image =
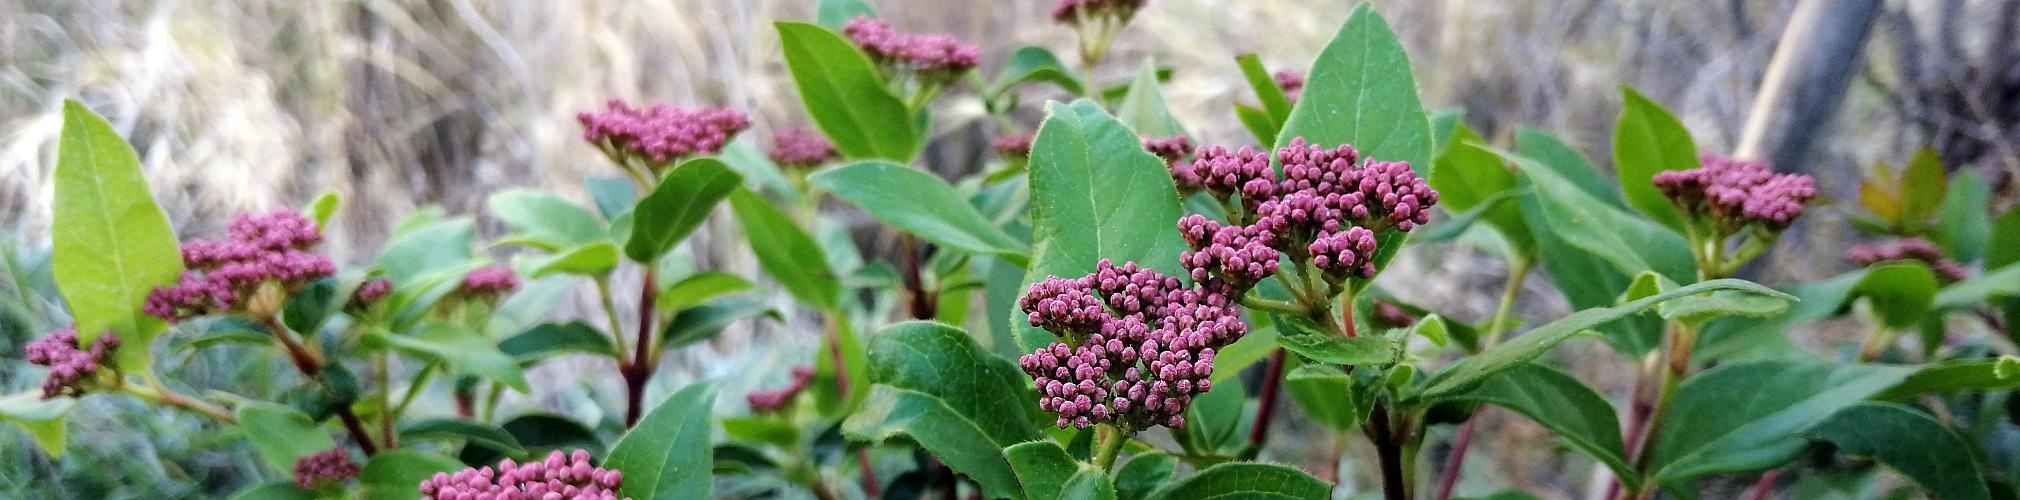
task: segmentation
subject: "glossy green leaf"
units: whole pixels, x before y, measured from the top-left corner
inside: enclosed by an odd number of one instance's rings
[[[1777,315],[1788,309],[1791,302],[1785,298],[1737,293],[1720,293],[1679,298],[1662,304],[1659,308],[1659,315],[1665,319],[1677,320],[1692,325],[1700,325],[1709,320],[1728,317],[1767,317]]]
[[[731,273],[719,271],[709,271],[689,275],[661,290],[657,300],[658,310],[665,312],[677,312],[720,297],[749,290],[755,287],[749,280]]]
[[[1875,365],[1836,365],[1815,361],[1785,360],[1726,364],[1688,378],[1678,389],[1655,443],[1649,469],[1659,483],[1675,484],[1706,473],[1737,473],[1757,471],[1782,464],[1796,456],[1809,444],[1796,434],[1830,415],[1892,387],[1913,372],[1913,368]]]
[[[1161,92],[1155,64],[1146,59],[1130,84],[1128,91],[1115,106],[1115,118],[1143,137],[1158,138],[1185,135],[1184,129],[1173,116],[1168,108]]]
[[[1844,454],[1871,458],[1901,473],[1935,498],[1950,500],[1975,500],[1992,498],[1971,453],[1965,452],[1970,446],[1946,425],[1926,414],[1906,406],[1884,403],[1864,403],[1842,410],[1803,432],[1804,437],[1833,444]]]
[[[1945,310],[1966,308],[1989,299],[2020,295],[2020,265],[2009,264],[2001,268],[1987,270],[1964,281],[1943,288],[1934,296],[1933,303],[1935,308]]]
[[[731,206],[762,268],[796,298],[812,306],[831,311],[838,305],[839,283],[836,276],[829,268],[821,248],[814,243],[813,239],[775,206],[748,190],[738,190],[730,196]]]
[[[1585,385],[1570,375],[1556,369],[1532,363],[1522,363],[1485,381],[1474,389],[1449,396],[1446,400],[1479,402],[1500,406],[1520,413],[1556,433],[1573,446],[1611,468],[1617,477],[1626,479],[1630,488],[1635,486],[1636,473],[1625,452],[1615,410],[1604,395]]]
[[[1160,452],[1152,451],[1134,455],[1120,465],[1114,474],[1114,487],[1118,500],[1140,500],[1147,497],[1155,488],[1168,482],[1175,472],[1178,460],[1170,455]]]
[[[491,213],[514,231],[524,242],[547,251],[557,251],[601,240],[605,237],[604,225],[585,208],[552,193],[527,189],[511,189],[491,195],[486,202]]]
[[[1172,499],[1223,498],[1291,498],[1304,499],[1325,498],[1330,495],[1331,485],[1298,469],[1281,465],[1250,462],[1229,462],[1206,468],[1194,474],[1166,484],[1149,494],[1147,498],[1154,500]]]
[[[1277,340],[1279,346],[1319,362],[1342,365],[1375,365],[1393,363],[1397,358],[1397,348],[1388,340],[1377,336],[1343,337],[1335,334],[1306,318],[1284,315],[1273,315],[1273,323],[1277,326],[1279,333]]]
[[[1244,368],[1266,359],[1279,349],[1277,341],[1278,333],[1274,326],[1266,322],[1252,322],[1248,332],[1232,344],[1217,351],[1215,359],[1216,369],[1211,379],[1213,383],[1219,384],[1239,376]]]
[[[1216,455],[1232,454],[1247,442],[1247,434],[1239,431],[1253,418],[1244,416],[1246,397],[1240,384],[1213,385],[1212,390],[1195,396],[1184,412],[1186,428],[1173,431],[1192,450],[1205,454]]]
[[[516,358],[503,353],[500,348],[482,334],[458,325],[439,323],[428,325],[414,335],[393,334],[379,329],[368,333],[372,340],[379,341],[399,351],[427,359],[445,363],[461,372],[490,379],[507,385],[522,392],[530,390]]]
[[[990,85],[987,94],[993,98],[1020,84],[1044,82],[1053,84],[1072,95],[1081,95],[1084,91],[1085,85],[1075,71],[1071,69],[1049,50],[1041,46],[1024,46],[1015,50],[1005,62],[994,83]]]
[[[306,415],[288,406],[262,402],[251,402],[239,406],[236,411],[236,418],[248,441],[260,457],[276,471],[292,471],[296,461],[305,456],[329,450],[336,446],[334,439]]]
[[[1622,86],[1623,108],[1615,126],[1613,151],[1615,168],[1628,203],[1649,218],[1673,230],[1681,230],[1683,220],[1652,182],[1653,177],[1661,171],[1693,169],[1699,165],[1698,154],[1688,129],[1662,106],[1629,87]]]
[[[1106,498],[1113,499],[1116,495],[1105,474],[1091,465],[1076,460],[1051,439],[1016,444],[1005,448],[1004,454],[1022,487],[1025,499],[1036,500]]]
[[[1576,187],[1574,181],[1559,174],[1557,170],[1530,158],[1497,149],[1487,148],[1516,166],[1530,182],[1542,216],[1547,224],[1534,227],[1549,227],[1567,243],[1606,260],[1623,273],[1630,275],[1646,270],[1655,270],[1672,281],[1681,283],[1693,281],[1695,274],[1694,260],[1687,242],[1679,234],[1610,206]]]
[[[1901,171],[1898,184],[1899,196],[1899,212],[1898,227],[1914,233],[1919,233],[1942,205],[1947,194],[1949,178],[1939,156],[1933,148],[1925,147],[1916,152]]]
[[[81,344],[93,342],[103,331],[115,331],[127,345],[143,347],[119,350],[120,365],[136,370],[150,370],[148,348],[156,334],[168,327],[165,322],[141,311],[141,306],[154,287],[174,282],[183,268],[179,245],[163,210],[156,204],[134,151],[105,120],[75,100],[65,100],[54,182],[53,217],[51,222],[52,270],[55,282],[69,310]]]
[[[1852,290],[1854,297],[1863,297],[1871,303],[1873,312],[1887,328],[1904,329],[1918,325],[1930,310],[1936,298],[1938,282],[1933,272],[1924,264],[1917,262],[1898,262],[1873,266]]]
[[[676,314],[661,331],[663,340],[661,345],[663,349],[678,348],[707,340],[720,333],[731,324],[739,320],[769,316],[776,321],[782,319],[777,311],[764,301],[754,298],[729,298],[685,309]]]
[[[0,397],[0,422],[12,423],[30,434],[37,446],[52,458],[62,459],[66,439],[65,417],[76,400],[68,398],[44,400],[38,389]]]
[[[1874,398],[1878,400],[1903,402],[1921,394],[1943,394],[1966,390],[2004,390],[2020,387],[2020,358],[2002,356],[1994,359],[1964,359],[1948,360],[1919,366],[1917,370],[1899,383]]]
[[[1132,262],[1173,276],[1183,272],[1176,259],[1186,246],[1174,228],[1181,214],[1176,189],[1163,162],[1143,150],[1136,134],[1090,102],[1083,100],[1070,105],[1053,102],[1047,106],[1048,117],[1035,137],[1030,168],[1033,261],[1023,283],[1027,285],[1049,276],[1077,277],[1093,271],[1100,259],[1111,259],[1117,263]],[[1029,326],[1020,312],[1011,312],[1011,322],[1022,350],[1028,352],[1053,340],[1051,335]]]
[[[760,416],[723,418],[720,422],[726,434],[733,438],[758,443],[766,443],[786,448],[799,446],[800,430],[789,422],[777,418]]]
[[[600,276],[612,272],[618,263],[618,248],[609,241],[597,241],[568,249],[563,252],[533,259],[531,265],[532,271],[528,274],[528,278],[536,279],[558,273],[591,276]]]
[[[1328,146],[1350,144],[1368,159],[1408,162],[1419,175],[1433,180],[1433,135],[1419,96],[1407,54],[1388,23],[1367,4],[1356,7],[1313,64],[1302,92],[1274,146],[1282,147],[1298,136],[1313,144]]]
[[[460,419],[436,418],[409,423],[399,429],[398,434],[400,442],[435,441],[452,441],[473,443],[514,455],[521,455],[527,453],[517,439],[501,428],[478,422]]]
[[[1292,104],[1284,91],[1277,83],[1274,77],[1261,63],[1259,57],[1252,53],[1237,56],[1236,61],[1250,87],[1254,91],[1263,110],[1267,111],[1273,125],[1278,127],[1287,121],[1292,109]]]
[[[981,214],[947,183],[930,173],[885,162],[875,161],[856,163],[822,171],[808,178],[810,183],[862,209],[879,220],[938,245],[970,254],[1017,255],[1027,251],[1024,245],[1004,233]]]
[[[498,346],[500,351],[524,363],[529,363],[566,353],[584,353],[602,356],[619,356],[608,335],[579,320],[566,323],[548,323],[537,325],[500,342]]]
[[[1515,134],[1515,151],[1524,156],[1535,160],[1538,164],[1551,169],[1585,193],[1606,202],[1615,208],[1627,208],[1612,182],[1601,173],[1596,165],[1576,148],[1560,139],[1543,131],[1525,127],[1518,127]]]
[[[475,231],[474,222],[466,218],[456,218],[420,225],[392,237],[372,264],[385,271],[385,276],[392,280],[398,288],[412,285],[425,275],[469,262],[471,258],[471,245]]]
[[[292,331],[313,335],[325,320],[339,309],[349,297],[355,286],[348,290],[340,290],[337,278],[321,278],[307,284],[288,297],[282,308],[282,324]]]
[[[810,116],[844,156],[853,159],[883,159],[906,163],[916,154],[922,143],[920,135],[914,127],[912,117],[903,102],[886,89],[877,69],[865,55],[836,33],[816,25],[791,22],[776,22],[786,63]]]
[[[954,410],[944,400],[922,392],[876,383],[857,410],[842,424],[843,433],[853,439],[877,442],[904,435],[956,472],[967,476],[979,484],[987,497],[1014,497],[1020,490],[1009,464],[992,436],[984,432],[975,420]]]
[[[1414,395],[1413,400],[1436,400],[1457,392],[1469,390],[1492,376],[1531,360],[1579,332],[1634,314],[1668,300],[1717,290],[1730,290],[1788,299],[1793,297],[1760,285],[1738,279],[1719,279],[1688,285],[1615,306],[1582,310],[1538,327],[1499,345],[1458,361],[1432,376],[1420,393]]]
[[[1969,170],[1956,171],[1949,185],[1949,190],[1939,210],[1939,223],[1931,229],[1934,237],[1954,259],[1965,262],[1977,261],[1984,253],[1993,229],[1990,210],[1991,186]]]
[[[391,500],[412,498],[418,491],[418,485],[438,473],[453,473],[466,467],[461,462],[436,454],[404,449],[384,451],[366,460],[358,477],[361,498],[372,500]]]
[[[633,229],[625,247],[625,254],[636,262],[652,263],[683,240],[707,218],[716,204],[744,184],[742,177],[718,160],[711,158],[697,158],[683,162],[672,170],[633,210]]]
[[[816,4],[816,20],[820,25],[829,29],[839,31],[850,21],[857,17],[865,17],[874,18],[878,17],[875,9],[863,0],[818,0]]]
[[[687,499],[708,497],[712,484],[712,467],[710,411],[714,404],[717,389],[708,383],[695,383],[675,392],[649,412],[612,447],[604,466],[622,472],[624,480],[618,494],[637,499]]]

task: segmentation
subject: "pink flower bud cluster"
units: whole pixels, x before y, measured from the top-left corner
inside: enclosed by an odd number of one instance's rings
[[[1059,416],[1055,425],[1084,429],[1100,423],[1115,423],[1135,430],[1160,425],[1177,428],[1185,426],[1184,411],[1196,395],[1210,390],[1215,352],[1244,336],[1248,327],[1240,320],[1241,308],[1231,301],[1226,284],[1215,280],[1196,287],[1130,263],[1118,267],[1103,259],[1095,273],[1072,280],[1053,276],[1033,286],[1020,303],[1032,325],[1044,328],[1069,342],[1056,342],[1020,358],[1020,364],[1041,394],[1040,407]]]
[[[1213,279],[1220,279],[1236,297],[1278,272],[1280,252],[1268,245],[1274,236],[1258,226],[1223,225],[1198,214],[1182,217],[1178,224],[1181,234],[1192,250],[1181,253],[1180,260],[1195,283],[1206,283]]]
[[[1961,264],[1945,256],[1941,248],[1929,241],[1921,238],[1903,238],[1890,241],[1858,244],[1850,248],[1846,254],[1848,259],[1862,266],[1869,266],[1877,263],[1903,261],[1919,261],[1924,263],[1945,282],[1954,282],[1961,281],[1968,277],[1968,270]]]
[[[462,499],[509,500],[583,499],[615,500],[623,478],[621,472],[593,466],[587,451],[579,449],[568,455],[556,450],[544,460],[518,464],[509,459],[500,462],[497,467],[467,468],[453,474],[439,473],[419,484],[419,489],[424,497],[439,500]]]
[[[1194,151],[1195,147],[1188,138],[1182,135],[1163,138],[1155,138],[1145,137],[1140,140],[1144,149],[1163,160],[1167,166],[1174,165],[1183,160]]]
[[[311,489],[323,484],[335,484],[358,475],[361,469],[352,459],[348,450],[340,446],[335,448],[303,457],[297,460],[293,467],[296,484],[303,489]]]
[[[783,408],[808,387],[814,374],[813,367],[801,366],[791,369],[792,380],[789,384],[778,389],[767,391],[753,391],[746,395],[747,402],[754,413],[768,413],[777,411]]]
[[[1221,146],[1210,146],[1199,151],[1197,156],[1190,161],[1170,164],[1174,183],[1183,194],[1206,191],[1217,200],[1226,200],[1230,196],[1239,195],[1244,207],[1254,211],[1262,201],[1276,194],[1277,183],[1267,154],[1246,146],[1232,152]]]
[[[584,128],[584,138],[615,159],[633,157],[655,164],[663,164],[689,157],[715,154],[736,134],[748,128],[750,123],[744,113],[724,107],[704,107],[689,109],[657,103],[644,107],[633,107],[621,99],[610,99],[605,110],[579,112],[577,118]]]
[[[479,268],[466,274],[459,288],[458,292],[465,295],[490,299],[501,297],[517,289],[519,285],[519,279],[509,266],[499,264]]]
[[[1652,182],[1675,205],[1692,217],[1710,217],[1725,231],[1733,231],[1751,224],[1758,224],[1772,231],[1785,230],[1803,211],[1805,205],[1818,194],[1813,179],[1805,174],[1776,174],[1764,160],[1743,160],[1710,154],[1701,155],[1701,166],[1697,169],[1664,171],[1654,176]]]
[[[182,244],[182,258],[187,269],[176,284],[156,287],[146,300],[143,311],[171,322],[194,316],[240,310],[243,301],[263,283],[274,282],[291,291],[313,280],[333,275],[337,268],[329,258],[309,250],[322,239],[315,223],[294,210],[285,208],[264,214],[242,214],[228,226],[227,239],[223,241],[195,240]]]
[[[860,15],[844,26],[843,33],[875,62],[898,70],[916,73],[925,79],[940,83],[948,82],[979,64],[980,52],[974,45],[965,43],[948,34],[914,34],[898,32],[883,20]]]
[[[1295,103],[1299,98],[1306,81],[1305,75],[1301,73],[1289,70],[1279,70],[1272,75],[1276,84],[1282,89],[1289,101]]]
[[[1003,135],[993,140],[992,146],[998,154],[1011,161],[1018,162],[1028,160],[1030,155],[1035,135],[1027,132],[1022,132]]]
[[[350,306],[360,308],[367,307],[378,302],[392,292],[393,284],[389,278],[379,277],[367,281],[359,286],[354,292],[350,300]]]
[[[1278,189],[1279,195],[1307,194],[1326,217],[1311,219],[1315,224],[1307,228],[1315,231],[1339,231],[1333,224],[1348,222],[1375,229],[1394,227],[1406,232],[1428,222],[1429,208],[1438,202],[1438,194],[1404,162],[1362,161],[1358,152],[1348,144],[1329,149],[1308,144],[1300,136],[1276,153],[1285,177]],[[1282,209],[1297,210],[1298,204],[1285,204]],[[1291,213],[1278,214],[1295,219]]]
[[[110,331],[101,333],[87,351],[78,347],[78,337],[74,328],[64,328],[51,332],[48,336],[28,343],[25,347],[27,360],[32,364],[46,367],[49,371],[42,385],[44,400],[64,396],[81,396],[91,388],[94,377],[102,367],[110,364],[112,356],[121,344],[120,339]]]
[[[809,168],[818,166],[837,157],[837,151],[834,144],[823,135],[800,128],[784,128],[774,132],[772,146],[767,152],[767,156],[778,166],[792,168]]]
[[[1065,24],[1079,24],[1083,18],[1088,19],[1107,17],[1123,22],[1133,17],[1135,12],[1143,7],[1147,0],[1058,0],[1051,13],[1053,21]]]

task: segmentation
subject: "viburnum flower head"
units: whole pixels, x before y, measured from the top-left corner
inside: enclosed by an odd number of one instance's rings
[[[1184,411],[1196,395],[1211,390],[1214,353],[1244,336],[1247,330],[1225,284],[1213,280],[1195,287],[1131,263],[1118,266],[1104,259],[1093,273],[1073,280],[1054,276],[1033,285],[1019,303],[1031,323],[1070,342],[1056,342],[1020,358],[1019,363],[1041,394],[1040,407],[1058,415],[1057,426],[1083,428],[1111,422],[1135,430],[1157,425],[1184,427]]]
[[[579,449],[565,455],[557,449],[542,460],[519,464],[510,459],[503,460],[495,467],[467,468],[453,474],[440,472],[419,484],[420,491],[425,498],[444,500],[462,499],[511,500],[580,499],[615,500],[623,479],[621,472],[592,465],[588,451]]]
[[[771,148],[767,152],[767,156],[778,166],[792,168],[809,168],[818,166],[835,158],[837,154],[834,144],[823,135],[800,128],[783,128],[774,132]]]
[[[298,459],[293,467],[295,482],[301,489],[311,489],[324,484],[335,484],[358,475],[361,469],[352,459],[348,450],[341,446],[329,450],[309,455]]]
[[[1205,191],[1217,200],[1226,200],[1230,196],[1239,195],[1244,206],[1253,211],[1264,200],[1276,194],[1277,183],[1266,153],[1245,146],[1232,152],[1221,146],[1211,146],[1200,150],[1191,161],[1171,163],[1171,172],[1176,186],[1184,194]]]
[[[1193,152],[1195,147],[1188,138],[1182,135],[1160,138],[1142,137],[1141,142],[1145,150],[1162,159],[1167,166],[1171,166],[1182,160]]]
[[[311,250],[322,238],[314,222],[293,209],[284,208],[263,214],[245,214],[238,217],[228,226],[227,239],[220,241],[195,240],[182,244],[182,258],[187,269],[176,284],[156,287],[146,300],[143,311],[171,322],[198,315],[244,311],[250,298],[263,286],[274,285],[289,293],[314,280],[333,275],[336,270],[335,264],[326,257]]]
[[[1145,4],[1147,0],[1058,0],[1051,13],[1052,20],[1065,24],[1079,24],[1085,19],[1107,18],[1118,22],[1126,22]]]
[[[1968,277],[1968,271],[1963,265],[1944,255],[1941,248],[1928,240],[1920,238],[1904,238],[1881,242],[1856,244],[1848,250],[1846,255],[1848,259],[1862,266],[1870,266],[1878,263],[1908,261],[1919,261],[1925,264],[1941,279],[1946,282],[1954,282],[1961,281]]]
[[[103,367],[112,366],[111,357],[117,350],[121,342],[118,336],[109,331],[101,333],[88,349],[79,349],[76,329],[67,327],[54,331],[42,338],[28,343],[25,347],[27,362],[48,368],[48,373],[42,385],[44,400],[65,396],[81,396],[97,385],[97,375]]]
[[[844,26],[843,33],[875,62],[897,72],[911,74],[925,84],[936,85],[948,83],[979,64],[980,54],[979,49],[948,34],[915,34],[898,32],[884,20],[859,15]]]
[[[642,107],[634,107],[620,99],[611,99],[604,110],[579,112],[577,117],[584,129],[584,139],[598,147],[610,158],[621,163],[631,160],[639,161],[656,170],[685,158],[716,154],[732,137],[750,126],[749,120],[742,112],[722,107],[683,108],[657,103]]]
[[[1805,205],[1815,197],[1817,192],[1813,179],[1808,175],[1775,173],[1765,161],[1736,159],[1713,154],[1701,155],[1701,166],[1695,169],[1665,171],[1655,175],[1651,182],[1688,217],[1712,219],[1723,232],[1731,232],[1750,225],[1758,225],[1770,231],[1779,231],[1788,227],[1804,210]]]

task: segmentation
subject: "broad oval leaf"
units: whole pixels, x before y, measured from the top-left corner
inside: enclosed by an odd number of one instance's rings
[[[1170,112],[1159,88],[1160,79],[1157,74],[1158,70],[1153,61],[1146,59],[1130,84],[1126,93],[1116,105],[1115,114],[1117,119],[1143,137],[1165,137],[1185,135],[1184,130]]]
[[[1835,365],[1813,360],[1729,363],[1690,377],[1677,390],[1660,433],[1656,437],[1649,469],[1655,482],[1672,485],[1706,473],[1758,471],[1781,464],[1797,456],[1808,444],[1796,434],[1837,411],[1861,402],[1899,383],[1914,370],[1908,367],[1869,365]]]
[[[1620,272],[1630,275],[1653,269],[1675,283],[1693,282],[1695,273],[1694,259],[1685,240],[1676,233],[1608,205],[1577,187],[1574,181],[1560,174],[1557,169],[1520,155],[1492,148],[1483,148],[1516,165],[1530,183],[1540,214],[1547,226],[1532,224],[1537,227],[1550,227],[1563,241],[1609,262]]]
[[[731,206],[762,268],[796,298],[818,308],[830,310],[836,309],[840,285],[834,272],[830,270],[823,252],[814,242],[812,238],[777,208],[751,191],[738,190],[730,196]]]
[[[556,273],[595,276],[607,274],[614,270],[618,262],[618,252],[616,246],[608,241],[597,241],[568,249],[564,252],[533,259],[531,265],[532,271],[528,274],[528,278],[536,279]]]
[[[2020,387],[2020,358],[2001,356],[1994,359],[1957,359],[1922,365],[1900,383],[1873,398],[1884,401],[1905,401],[1915,396],[1926,394],[1942,394],[1965,390],[2003,390]]]
[[[1934,307],[1941,310],[1963,309],[1992,298],[2005,297],[2020,295],[2020,265],[2009,264],[2001,268],[1987,270],[1979,275],[1943,288],[1934,297]]]
[[[851,20],[857,17],[878,17],[875,9],[863,0],[819,0],[816,5],[816,20],[820,25],[833,30],[840,30]]]
[[[1075,71],[1071,69],[1049,50],[1040,46],[1024,46],[1015,50],[1005,62],[1004,66],[999,72],[996,82],[991,85],[987,93],[992,99],[1021,84],[1028,83],[1044,82],[1053,84],[1073,95],[1084,94],[1085,85]]]
[[[1277,342],[1279,346],[1319,362],[1342,365],[1370,365],[1393,363],[1397,358],[1397,349],[1389,340],[1376,336],[1343,337],[1334,334],[1305,318],[1285,315],[1274,315],[1274,322],[1279,332]]]
[[[677,391],[648,413],[613,446],[604,466],[622,472],[624,480],[618,494],[637,499],[676,499],[707,498],[712,485],[712,464],[710,416],[717,390],[709,383],[695,383]]]
[[[1488,380],[1472,390],[1450,396],[1446,400],[1482,402],[1504,407],[1522,414],[1556,433],[1578,449],[1597,459],[1612,469],[1617,477],[1626,480],[1630,488],[1636,486],[1637,474],[1627,458],[1614,408],[1603,395],[1562,371],[1532,363],[1523,363]]]
[[[812,24],[778,21],[775,26],[780,35],[786,63],[810,116],[844,156],[855,159],[884,159],[907,163],[918,151],[922,143],[911,116],[904,103],[886,89],[876,68],[864,54],[836,33]]]
[[[1802,433],[1808,438],[1833,444],[1844,454],[1871,458],[1899,472],[1935,497],[1950,500],[1977,500],[1992,498],[1972,453],[1962,452],[1972,448],[1945,424],[1926,414],[1906,406],[1887,403],[1863,403],[1840,411]]]
[[[743,184],[742,177],[715,158],[696,158],[681,163],[662,179],[652,191],[644,197],[632,211],[633,228],[625,247],[626,255],[637,262],[651,263],[685,238],[706,219],[716,204]]]
[[[988,497],[1010,497],[1018,495],[1020,490],[1012,469],[992,436],[984,432],[974,420],[956,411],[940,398],[923,392],[876,384],[871,389],[859,408],[843,422],[842,432],[853,439],[877,442],[904,435],[955,471],[974,479]]]
[[[80,343],[90,343],[107,330],[115,331],[130,348],[119,350],[120,364],[130,370],[147,370],[151,340],[168,325],[164,321],[142,312],[140,307],[155,286],[173,283],[183,269],[179,245],[167,218],[150,191],[135,152],[105,120],[74,99],[65,101],[55,174],[51,241],[53,278],[72,316]]]
[[[870,336],[867,350],[871,382],[921,392],[943,400],[948,407],[973,421],[1000,447],[1040,438],[1035,423],[1050,420],[1040,416],[1029,378],[1013,363],[977,345],[967,333],[943,324],[919,321],[909,321],[886,327]]]
[[[1141,500],[1157,487],[1166,483],[1173,476],[1178,462],[1176,458],[1161,452],[1152,451],[1133,455],[1118,468],[1114,475],[1114,487],[1119,500]]]
[[[288,406],[263,402],[253,402],[239,406],[235,413],[238,425],[245,433],[247,440],[264,461],[278,471],[292,471],[296,461],[303,457],[335,448],[335,441],[306,415]]]
[[[717,335],[734,322],[743,319],[769,316],[775,320],[781,319],[779,313],[763,300],[746,297],[725,299],[681,310],[661,329],[662,349],[673,349],[704,341]]]
[[[1283,386],[1306,415],[1321,424],[1340,432],[1351,432],[1359,430],[1364,411],[1354,392],[1352,376],[1336,367],[1322,364],[1309,364],[1297,359],[1288,359],[1286,365],[1288,372],[1284,374]]]
[[[1380,160],[1408,162],[1421,176],[1432,180],[1433,133],[1420,99],[1407,54],[1387,22],[1366,3],[1355,9],[1313,64],[1303,90],[1274,146],[1281,147],[1301,136],[1309,143],[1324,145],[1350,144],[1366,157]]]
[[[1936,299],[1938,282],[1932,270],[1925,264],[1913,261],[1891,263],[1871,267],[1866,274],[1852,289],[1853,298],[1863,297],[1869,301],[1875,314],[1887,328],[1902,329],[1914,327],[1924,319]]]
[[[1216,498],[1289,498],[1304,499],[1325,498],[1330,495],[1331,486],[1315,477],[1298,469],[1281,465],[1250,462],[1229,462],[1206,468],[1192,475],[1167,484],[1146,496],[1151,500],[1171,499]]]
[[[881,161],[855,163],[823,171],[807,178],[810,183],[864,210],[879,220],[941,246],[971,254],[1016,255],[1026,251],[1023,244],[1004,233],[982,215],[946,182],[930,173]]]
[[[1991,184],[1983,180],[1975,173],[1969,170],[1958,170],[1950,181],[1949,190],[1938,213],[1939,223],[1931,228],[1932,235],[1950,255],[1963,262],[1977,261],[1985,250],[1994,229],[1990,210]],[[1987,269],[1998,267],[1988,264]]]
[[[1106,474],[1090,465],[1074,459],[1054,441],[1043,440],[1016,444],[1005,449],[1004,453],[1016,477],[1021,484],[1026,500],[1044,500],[1103,498],[1116,498],[1114,491]]]
[[[661,290],[657,299],[657,307],[660,311],[671,313],[680,311],[722,296],[752,289],[754,285],[748,280],[735,274],[719,271],[708,271],[687,276]]]
[[[1651,219],[1673,230],[1681,230],[1682,221],[1668,200],[1651,182],[1659,171],[1695,169],[1699,163],[1696,148],[1687,129],[1663,107],[1630,88],[1622,85],[1623,108],[1615,127],[1613,154],[1621,188],[1629,204]]]
[[[65,417],[76,399],[64,398],[45,400],[38,389],[6,396],[0,398],[0,422],[10,422],[29,433],[39,448],[52,458],[62,459],[66,437]]]

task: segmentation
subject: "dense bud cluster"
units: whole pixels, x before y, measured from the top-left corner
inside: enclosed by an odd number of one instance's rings
[[[467,296],[495,299],[511,292],[519,286],[519,279],[509,266],[500,264],[479,268],[466,274],[457,292]]]
[[[1266,153],[1247,147],[1231,152],[1220,146],[1211,146],[1198,151],[1198,155],[1188,162],[1172,163],[1171,170],[1175,184],[1183,194],[1206,191],[1217,200],[1224,200],[1233,195],[1239,195],[1245,207],[1253,211],[1263,200],[1275,195],[1277,184]]]
[[[1296,102],[1299,98],[1306,81],[1305,75],[1294,71],[1286,70],[1279,70],[1272,75],[1276,83],[1282,90],[1290,102]]]
[[[1239,339],[1247,329],[1225,283],[1213,280],[1192,288],[1179,279],[1128,263],[1119,267],[1104,259],[1093,274],[1074,279],[1052,276],[1034,285],[1019,303],[1031,323],[1064,339],[1019,358],[1020,365],[1041,393],[1040,407],[1059,415],[1057,426],[1085,428],[1102,423],[1114,423],[1134,430],[1153,426],[1184,427],[1183,412],[1197,394],[1210,390],[1215,352]]]
[[[1884,242],[1864,243],[1855,245],[1849,249],[1846,255],[1848,259],[1862,266],[1869,266],[1877,263],[1903,261],[1919,261],[1927,265],[1940,278],[1946,282],[1963,281],[1969,274],[1963,265],[1945,256],[1941,248],[1930,241],[1920,238],[1903,238]]]
[[[182,244],[182,256],[186,269],[177,284],[155,287],[142,308],[146,313],[173,322],[192,316],[242,310],[248,298],[263,284],[275,283],[290,292],[313,280],[333,275],[336,271],[336,265],[325,256],[309,250],[322,239],[315,223],[292,209],[282,209],[264,214],[243,214],[228,226],[227,239],[222,241],[195,240]]]
[[[767,413],[776,411],[783,408],[809,386],[815,371],[810,367],[802,366],[793,368],[791,372],[792,379],[789,384],[778,389],[767,391],[752,391],[746,395],[747,402],[754,413]]]
[[[1144,149],[1163,160],[1167,166],[1177,164],[1194,151],[1195,147],[1188,138],[1182,135],[1163,138],[1153,138],[1145,137],[1140,140]]]
[[[837,154],[834,144],[821,134],[798,128],[784,128],[774,132],[772,146],[767,152],[767,156],[778,166],[792,168],[811,168],[822,164],[835,158]]]
[[[965,43],[948,34],[915,34],[898,32],[883,20],[859,15],[844,26],[843,33],[876,63],[901,71],[916,73],[922,80],[937,83],[946,83],[979,64],[980,50],[973,45]]]
[[[1775,173],[1765,161],[1736,159],[1710,154],[1701,155],[1701,166],[1697,169],[1664,171],[1654,176],[1652,183],[1676,206],[1689,216],[1714,220],[1723,231],[1731,231],[1753,224],[1758,224],[1772,231],[1784,230],[1804,211],[1804,205],[1817,195],[1813,179],[1808,175]]]
[[[93,380],[100,368],[111,364],[111,357],[120,346],[121,340],[110,331],[101,333],[88,350],[78,348],[78,337],[74,328],[64,328],[51,332],[48,336],[28,343],[25,347],[27,360],[32,364],[43,366],[49,371],[42,385],[44,400],[64,396],[82,396],[93,386]]]
[[[1144,6],[1147,0],[1058,0],[1051,13],[1052,19],[1059,23],[1070,24],[1079,24],[1082,19],[1108,18],[1123,21],[1130,19],[1136,11]]]
[[[1031,133],[1024,133],[1013,133],[1000,136],[993,140],[992,146],[997,153],[1006,159],[1015,162],[1026,161],[1030,155],[1035,135]]]
[[[1180,233],[1192,249],[1181,254],[1180,261],[1186,268],[1195,283],[1205,283],[1214,278],[1221,279],[1237,296],[1278,271],[1280,253],[1267,243],[1275,237],[1256,226],[1224,225],[1194,213],[1179,220]]]
[[[689,157],[715,154],[736,134],[748,128],[751,122],[740,111],[719,107],[683,108],[657,103],[644,107],[633,107],[621,99],[611,99],[603,111],[578,113],[577,118],[584,128],[584,139],[602,149],[612,159],[622,162],[629,158],[642,160],[655,167]]]
[[[349,305],[354,308],[364,308],[376,303],[392,292],[393,284],[389,278],[383,277],[378,277],[362,283],[354,292],[350,300]]]
[[[439,472],[419,485],[420,492],[427,498],[442,500],[461,499],[512,500],[583,499],[614,500],[623,478],[621,472],[592,466],[588,451],[578,449],[568,455],[555,450],[544,460],[518,464],[507,458],[496,467],[467,468],[452,474]]]
[[[358,475],[361,469],[352,459],[348,450],[340,446],[335,448],[303,457],[297,460],[293,467],[295,482],[301,489],[311,489],[323,484],[335,484]]]

